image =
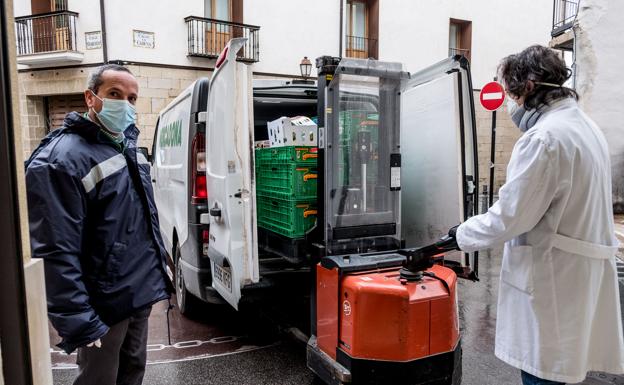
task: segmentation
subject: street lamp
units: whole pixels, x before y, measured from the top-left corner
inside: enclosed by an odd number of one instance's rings
[[[310,76],[312,68],[312,64],[306,55],[305,55],[300,64],[300,69],[301,75],[304,79],[304,80],[308,78]]]

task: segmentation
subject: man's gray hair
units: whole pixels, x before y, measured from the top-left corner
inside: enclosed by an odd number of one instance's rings
[[[91,90],[96,94],[103,82],[102,77],[103,73],[108,70],[115,71],[126,72],[132,75],[132,72],[127,68],[123,66],[116,64],[104,64],[104,65],[97,67],[94,71],[89,74],[87,85],[87,89]]]

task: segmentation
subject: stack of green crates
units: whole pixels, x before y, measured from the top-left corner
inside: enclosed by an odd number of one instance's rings
[[[290,238],[302,238],[306,232],[314,226],[316,219],[317,176],[318,176],[316,147],[298,146],[283,146],[285,147],[258,148],[255,153],[256,175],[257,221],[259,227],[263,228]]]

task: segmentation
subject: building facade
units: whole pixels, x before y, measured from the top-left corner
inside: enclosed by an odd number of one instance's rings
[[[624,213],[624,107],[621,101],[624,94],[624,84],[619,57],[624,47],[624,43],[620,37],[624,31],[624,27],[619,19],[624,11],[624,3],[616,0],[555,0],[551,47],[562,50],[574,71],[572,86],[574,86],[580,97],[580,104],[584,110],[599,126],[603,130],[609,145],[612,167],[614,209],[616,213]]]
[[[124,64],[138,77],[141,94],[137,106],[140,144],[150,148],[159,111],[198,77],[211,76],[217,56],[231,37],[248,37],[248,43],[239,54],[239,60],[249,63],[255,78],[295,79],[300,76],[299,64],[304,57],[313,59],[324,54],[402,62],[408,71],[416,71],[454,54],[466,55],[471,61],[475,92],[494,77],[498,63],[502,57],[536,43],[547,44],[552,14],[552,0],[533,1],[530,8],[517,1],[456,0],[438,1],[387,0],[188,0],[175,3],[145,0],[15,0],[14,10],[17,41],[21,111],[24,128],[24,154],[28,155],[46,133],[60,125],[65,114],[71,110],[84,111],[83,93],[89,72],[96,66],[108,62]],[[502,184],[509,155],[518,135],[505,112],[497,114],[496,187]],[[486,184],[489,173],[491,114],[477,106],[481,185]]]

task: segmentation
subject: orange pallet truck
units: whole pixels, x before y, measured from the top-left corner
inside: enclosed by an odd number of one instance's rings
[[[399,250],[395,253],[326,257],[317,265],[317,334],[309,340],[307,356],[308,365],[316,375],[329,384],[461,384],[461,353],[456,288],[457,276],[453,270],[443,266],[443,258],[435,255],[445,252],[446,238],[431,246],[414,250]]]
[[[405,71],[400,63],[329,57],[317,58],[318,80],[318,210],[316,227],[305,237],[315,258],[312,271],[314,289],[311,296],[311,334],[307,348],[307,366],[326,384],[380,385],[461,384],[461,350],[458,312],[457,277],[477,280],[478,255],[456,252],[454,239],[440,236],[477,211],[474,181],[478,180],[476,133],[469,66],[466,58],[452,57],[413,75]]]

